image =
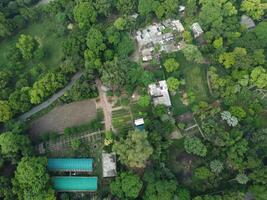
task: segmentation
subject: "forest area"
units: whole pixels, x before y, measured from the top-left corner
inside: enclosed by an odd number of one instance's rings
[[[0,200],[81,200],[85,199],[104,200],[129,200],[133,199],[152,200],[267,200],[267,7],[267,0],[54,0],[42,2],[38,0],[1,0],[0,5]],[[96,162],[94,175],[99,176],[98,190],[94,192],[57,192],[52,185],[51,177],[56,175],[47,171],[48,158],[53,154],[52,150],[41,155],[36,149],[40,143],[49,144],[56,141],[61,137],[68,138],[70,145],[69,149],[62,153],[63,157],[83,158],[92,157]],[[44,133],[42,137],[34,140],[29,133],[31,123],[56,107],[85,100],[91,100],[101,105],[101,90],[104,86],[104,94],[111,105],[111,130],[104,130],[105,114],[109,111],[95,108],[91,121],[81,125],[65,128],[61,135],[54,132]],[[162,50],[163,43],[156,44],[151,53],[151,60],[145,62],[136,38],[138,31],[147,30],[150,25],[162,24],[169,19],[179,20],[185,26],[183,31],[164,29],[161,34],[172,34],[174,43],[180,50],[169,52]],[[32,110],[66,87],[77,73],[81,74],[72,87],[47,108],[26,120],[20,120],[20,116]],[[165,79],[170,97],[171,105],[158,105],[148,92],[151,85]],[[101,174],[102,161],[100,156],[102,152],[115,153],[117,157],[117,176],[113,178],[104,178]],[[83,137],[81,133],[94,133],[101,132],[101,140],[96,142],[74,139]],[[144,120],[144,130],[138,130],[132,122],[140,117]],[[195,22],[203,29],[201,35],[197,37],[192,27]],[[96,84],[100,82],[102,87]]]

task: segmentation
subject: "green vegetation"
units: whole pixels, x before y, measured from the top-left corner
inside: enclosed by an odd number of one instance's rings
[[[94,199],[190,200],[239,200],[247,198],[265,200],[267,195],[266,169],[267,125],[267,64],[266,60],[267,42],[266,0],[245,0],[241,1],[227,0],[99,0],[55,0],[43,5],[36,5],[39,0],[2,0],[0,4],[0,139],[0,199],[7,200],[39,200],[48,199],[54,200],[56,196],[50,185],[50,178],[46,171],[46,158],[51,156],[68,157],[92,157],[95,161],[94,175],[98,176],[100,189],[95,193],[61,193],[57,196],[62,200],[71,199]],[[52,133],[45,135],[42,141],[44,146],[38,144],[39,151],[45,150],[42,158],[39,156],[26,128],[30,125],[30,121],[23,123],[17,121],[19,115],[30,110],[33,106],[47,101],[49,97],[64,87],[76,73],[83,75],[74,86],[52,105],[33,117],[38,117],[57,104],[62,104],[98,96],[98,88],[102,89],[100,97],[96,99],[97,107],[102,109],[96,119],[87,124],[67,128],[62,135]],[[184,32],[175,31],[169,26],[162,33],[174,34],[174,38],[164,37],[177,45],[176,53],[159,52],[166,47],[159,43],[151,45],[152,62],[141,63],[141,53],[134,37],[136,32],[156,22],[164,24],[165,19],[179,19],[185,28]],[[148,95],[148,85],[166,79],[172,105],[167,107],[163,104],[157,105],[156,100]],[[117,177],[111,180],[102,177],[102,163],[101,155],[103,151],[117,154]],[[239,22],[244,14],[254,19],[255,27],[248,29]],[[196,22],[202,27],[203,33],[197,36],[190,26]],[[143,118],[144,132],[135,128],[134,119]],[[103,99],[102,92],[106,92],[108,103]],[[110,117],[112,125],[109,130],[102,130],[110,124]],[[112,114],[104,118],[103,114],[109,114],[110,106]],[[157,31],[163,27],[153,29],[147,31]]]

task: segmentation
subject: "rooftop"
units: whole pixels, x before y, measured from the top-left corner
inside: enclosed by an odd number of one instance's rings
[[[103,173],[103,177],[105,178],[109,177],[113,177],[117,175],[116,166],[116,154],[114,153],[102,153],[102,161]]]
[[[192,29],[195,38],[199,37],[202,33],[203,35],[203,31],[199,23],[193,23],[191,26],[191,31]]]
[[[241,24],[242,25],[246,27],[248,29],[255,27],[255,23],[252,18],[246,15],[242,15],[241,18],[240,22]]]
[[[154,105],[162,104],[167,106],[171,106],[170,96],[169,95],[168,88],[166,80],[162,80],[157,83],[150,84],[149,87],[149,92],[151,96],[153,99]]]
[[[73,171],[88,172],[92,172],[93,170],[93,159],[81,158],[49,158],[48,161],[48,167],[47,165],[48,170],[53,171]]]
[[[54,189],[58,192],[79,192],[92,191],[96,191],[97,189],[97,184],[98,178],[96,177],[77,177],[67,176],[63,176],[61,177],[52,177],[52,181],[53,189]]]

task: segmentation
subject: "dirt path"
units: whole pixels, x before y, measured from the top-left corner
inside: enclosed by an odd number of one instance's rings
[[[48,107],[49,106],[59,98],[68,90],[72,88],[72,87],[75,83],[83,74],[83,72],[79,71],[81,72],[76,73],[72,78],[70,82],[62,89],[58,92],[42,103],[34,107],[29,111],[25,113],[18,117],[19,120],[24,121],[25,121],[30,117],[36,113]]]
[[[112,130],[112,107],[111,103],[107,100],[106,92],[104,90],[103,92],[102,86],[103,86],[100,80],[98,79],[97,78],[96,82],[99,94],[100,102],[101,105],[100,106],[103,110],[104,114],[105,128],[106,131]]]

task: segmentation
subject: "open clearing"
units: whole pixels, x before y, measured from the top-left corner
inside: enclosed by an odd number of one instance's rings
[[[54,108],[53,110],[41,117],[35,120],[30,124],[30,128],[29,132],[32,138],[36,139],[37,138],[41,135],[45,133],[52,132],[63,133],[63,132],[65,128],[80,125],[85,123],[88,122],[96,117],[96,113],[97,113],[95,100],[83,100],[85,101],[76,102]]]
[[[55,31],[55,27],[59,25],[58,24],[50,19],[48,18],[44,18],[46,19],[41,19],[37,22],[29,25],[29,26],[7,40],[3,40],[1,43],[0,48],[0,66],[4,66],[7,64],[8,60],[7,53],[7,49],[16,44],[21,33],[22,34],[27,34],[37,39],[41,46],[45,51],[45,57],[41,60],[44,65],[49,68],[52,68],[57,66],[61,59],[63,55],[62,48],[62,43],[66,38],[65,36],[61,36],[57,35]],[[29,67],[32,68],[32,66]],[[32,63],[35,64],[37,63]]]

